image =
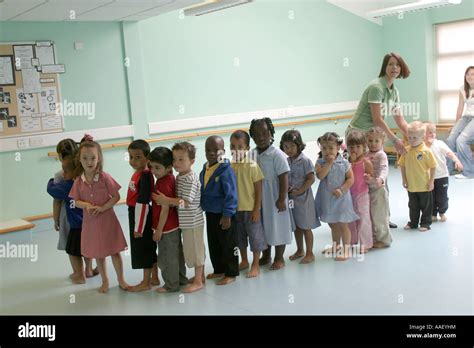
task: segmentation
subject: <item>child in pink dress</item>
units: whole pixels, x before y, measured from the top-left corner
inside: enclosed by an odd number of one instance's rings
[[[355,213],[359,216],[359,220],[349,223],[349,228],[351,232],[351,244],[356,246],[360,241],[360,250],[363,254],[373,247],[372,227],[370,213],[370,204],[369,189],[365,179],[367,175],[373,176],[373,165],[365,156],[367,145],[366,137],[363,133],[357,130],[352,130],[348,135],[346,141],[349,151],[353,174],[354,174],[354,183],[350,189]]]
[[[120,253],[128,247],[113,207],[120,199],[119,190],[121,186],[108,174],[102,171],[103,156],[100,145],[94,141],[84,141],[79,148],[79,158],[81,166],[69,195],[75,201],[75,205],[84,210],[81,240],[81,251],[84,257],[96,258],[102,282],[99,292],[106,293],[109,289],[109,283],[106,268],[106,256],[112,256],[112,260],[117,276],[119,284],[122,289],[127,290],[129,286],[124,280],[123,271],[123,265]]]

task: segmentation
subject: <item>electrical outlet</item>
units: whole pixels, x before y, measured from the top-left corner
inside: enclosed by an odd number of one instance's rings
[[[28,146],[28,139],[24,138],[22,138],[17,140],[17,144],[18,148],[27,148]]]
[[[41,137],[33,137],[35,138],[30,138],[29,142],[31,147],[38,147],[43,145],[43,138]]]

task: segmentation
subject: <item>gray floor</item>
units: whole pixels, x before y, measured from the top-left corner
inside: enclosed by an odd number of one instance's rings
[[[260,277],[253,279],[240,278],[234,283],[227,286],[217,286],[210,280],[204,290],[188,295],[178,293],[162,295],[152,291],[140,293],[128,293],[118,289],[110,259],[108,265],[111,281],[111,291],[105,295],[97,293],[96,289],[101,285],[98,276],[84,285],[71,285],[67,276],[71,270],[65,253],[56,250],[57,234],[52,228],[51,220],[38,221],[34,230],[0,235],[0,243],[32,243],[38,245],[38,261],[32,262],[28,259],[10,258],[0,259],[0,314],[160,314],[173,315],[188,314],[192,315],[311,314],[335,315],[344,314],[473,314],[474,292],[473,283],[473,191],[474,181],[460,181],[450,177],[450,208],[448,212],[448,223],[434,223],[430,232],[405,231],[401,228],[393,230],[394,242],[392,248],[370,251],[362,261],[355,258],[345,262],[336,262],[332,259],[323,257],[319,252],[331,239],[327,224],[315,231],[315,249],[318,253],[316,262],[305,265],[287,261],[286,267],[278,272],[264,269]],[[399,172],[392,168],[390,179],[392,220],[401,226],[406,224],[408,213],[406,192],[402,189]],[[126,279],[131,285],[141,280],[141,271],[132,271],[129,256],[124,255]],[[116,207],[124,231],[128,231],[125,206]],[[294,244],[286,248],[285,258],[296,249]],[[207,272],[212,269],[208,259]]]

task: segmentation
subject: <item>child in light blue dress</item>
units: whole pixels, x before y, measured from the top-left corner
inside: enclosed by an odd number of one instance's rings
[[[264,230],[265,240],[269,246],[275,246],[275,257],[270,269],[275,270],[281,269],[285,264],[283,257],[286,244],[291,244],[292,236],[292,232],[290,216],[288,208],[288,174],[290,170],[285,154],[279,149],[272,145],[274,138],[274,128],[270,118],[252,120],[249,132],[257,147],[252,154],[253,158],[257,158],[257,162],[261,169],[264,175],[262,193],[262,219]],[[267,248],[262,254],[260,261],[260,265],[268,264],[271,260],[271,248]]]
[[[315,181],[314,166],[310,159],[304,155],[303,151],[305,146],[299,131],[295,130],[288,130],[283,135],[280,143],[280,147],[288,156],[287,160],[290,167],[289,182],[289,190],[290,214],[292,215],[295,225],[294,231],[297,247],[296,252],[290,256],[290,260],[295,260],[302,257],[301,264],[305,264],[313,262],[315,258],[313,251],[313,234],[312,229],[319,227],[321,225],[315,210],[315,202],[313,192],[311,186]],[[306,254],[305,254],[303,242],[303,235],[306,245]]]
[[[335,253],[337,261],[342,261],[348,258],[351,239],[351,233],[347,224],[360,218],[354,211],[352,200],[349,191],[354,182],[354,179],[350,163],[339,154],[342,140],[335,132],[329,132],[318,138],[318,143],[321,150],[320,157],[317,161],[316,166],[316,174],[320,182],[315,200],[316,212],[318,212],[320,220],[329,224],[331,231],[333,242],[333,246],[323,251],[324,254]],[[344,248],[341,247],[341,238],[343,243]]]

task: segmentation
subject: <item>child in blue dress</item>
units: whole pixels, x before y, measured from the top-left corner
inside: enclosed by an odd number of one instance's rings
[[[280,144],[280,149],[284,151],[288,156],[287,160],[290,168],[289,181],[289,192],[290,212],[296,225],[294,230],[297,247],[296,252],[288,258],[292,261],[302,257],[301,264],[305,264],[313,262],[315,258],[313,251],[313,236],[312,229],[319,227],[321,225],[316,215],[314,195],[311,186],[315,181],[314,166],[310,159],[303,154],[305,146],[299,131],[295,130],[288,130],[283,134]],[[305,254],[303,242],[303,235],[306,245],[306,254]]]
[[[345,159],[339,153],[343,139],[333,132],[327,132],[317,140],[321,150],[319,159],[316,164],[316,175],[320,181],[315,202],[316,210],[319,214],[320,220],[329,224],[331,231],[333,242],[333,247],[323,251],[323,253],[328,254],[332,252],[336,254],[335,261],[341,261],[346,260],[349,256],[349,249],[351,241],[351,233],[347,224],[360,218],[354,211],[349,189],[353,185],[354,179],[350,163]],[[344,248],[341,247],[341,238]]]
[[[283,256],[286,244],[290,244],[292,238],[290,217],[288,209],[288,176],[290,169],[284,153],[273,145],[275,131],[272,122],[270,118],[252,119],[249,131],[250,135],[257,146],[253,153],[253,158],[257,158],[257,162],[264,174],[262,194],[262,219],[264,230],[265,240],[269,246],[275,246],[275,256],[274,261],[270,268],[272,270],[277,270],[283,268],[285,264]],[[260,265],[268,264],[271,260],[271,247],[263,251],[260,261]]]

